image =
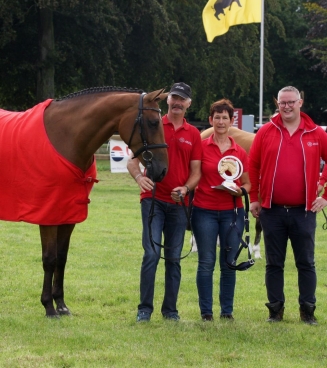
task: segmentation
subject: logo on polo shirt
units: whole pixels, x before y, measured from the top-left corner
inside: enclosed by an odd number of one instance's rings
[[[314,146],[318,146],[320,144],[317,142],[307,142],[307,145],[310,147]]]
[[[179,139],[180,144],[181,143],[185,143],[191,145],[192,147],[192,143],[190,141],[184,140],[186,139],[182,137],[180,138]]]

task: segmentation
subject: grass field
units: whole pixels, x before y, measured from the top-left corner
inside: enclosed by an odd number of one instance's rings
[[[286,309],[283,323],[269,324],[265,321],[268,315],[264,282],[264,260],[258,260],[250,270],[238,273],[235,301],[234,322],[217,320],[212,323],[203,323],[200,318],[195,281],[197,262],[197,253],[191,253],[182,263],[182,281],[178,304],[181,321],[177,323],[163,320],[160,313],[163,290],[163,261],[159,265],[156,283],[155,309],[151,322],[147,324],[137,324],[135,320],[139,294],[139,274],[142,255],[141,238],[141,225],[138,190],[134,181],[126,174],[111,174],[108,169],[109,161],[99,162],[99,182],[92,191],[88,219],[83,223],[77,225],[72,236],[66,271],[65,288],[65,300],[72,313],[72,317],[63,317],[57,320],[47,319],[40,299],[43,277],[38,226],[22,223],[0,222],[1,239],[0,244],[0,367],[10,368],[41,367],[198,367],[325,367],[327,355],[327,271],[326,232],[322,230],[323,214],[318,214],[316,257],[318,279],[316,316],[319,322],[319,326],[309,326],[299,322],[297,276],[290,247],[288,252],[285,276]],[[217,272],[215,278],[214,314],[219,316]],[[190,232],[187,232],[184,251],[188,253]],[[255,221],[251,218],[252,229]]]

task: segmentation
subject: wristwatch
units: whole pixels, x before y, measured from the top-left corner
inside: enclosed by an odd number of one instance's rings
[[[184,185],[187,189],[187,193],[185,194],[189,194],[190,190],[189,186],[188,185]]]

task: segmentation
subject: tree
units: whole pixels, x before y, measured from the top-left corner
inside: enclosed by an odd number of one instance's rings
[[[314,59],[319,62],[311,68],[314,70],[320,70],[325,77],[327,74],[327,0],[321,0],[316,3],[311,2],[303,4],[309,13],[307,19],[309,20],[310,28],[307,35],[307,39],[309,42],[302,50],[303,54],[312,59]]]
[[[236,107],[242,107],[245,114],[257,114],[259,110],[260,35],[260,24],[249,24],[234,26],[224,35],[215,38],[211,44],[207,42],[202,21],[202,11],[208,0],[23,0],[0,0],[0,106],[9,109],[25,109],[48,97],[58,97],[84,88],[107,85],[138,88],[148,91],[165,87],[169,88],[173,82],[183,81],[191,85],[193,92],[193,101],[188,115],[190,119],[206,120],[211,102],[224,97],[231,99]],[[305,92],[305,107],[319,120],[325,104],[320,68],[314,68],[318,59],[308,58],[300,51],[308,42],[305,38],[309,30],[305,7],[307,0],[265,0],[264,96],[264,111],[268,114],[274,111],[273,97],[285,85],[292,84]],[[326,4],[326,0],[318,2]]]
[[[64,0],[32,0],[7,2],[0,0],[0,28],[2,32],[0,38],[1,57],[0,62],[0,74],[1,80],[0,91],[1,105],[6,108],[27,108],[39,100],[64,94],[82,88],[103,84],[105,80],[114,81],[114,70],[121,60],[124,39],[129,31],[129,27],[113,1],[99,0],[90,1],[76,0],[72,1]],[[57,88],[53,92],[53,83]]]
[[[316,123],[321,123],[323,118],[321,114],[324,104],[324,86],[321,80],[321,73],[312,69],[315,61],[306,57],[301,51],[305,46],[306,42],[306,36],[309,30],[309,25],[307,21],[306,0],[289,0],[281,4],[282,6],[274,10],[274,16],[280,21],[283,26],[283,33],[274,31],[274,27],[270,27],[266,46],[270,51],[274,67],[276,72],[273,80],[269,85],[265,94],[265,99],[273,112],[275,108],[273,101],[273,97],[277,97],[278,92],[283,86],[292,85],[304,92],[304,105],[303,110],[311,116]]]

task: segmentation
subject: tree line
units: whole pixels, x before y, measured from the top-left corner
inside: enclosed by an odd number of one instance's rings
[[[207,0],[15,0],[0,0],[0,107],[12,110],[24,110],[47,98],[57,98],[82,89],[106,85],[137,88],[150,91],[169,86],[174,82],[183,81],[191,85],[194,96],[188,116],[190,120],[207,120],[209,107],[212,102],[223,97],[231,99],[235,107],[243,108],[243,114],[259,114],[260,33],[260,24],[250,24],[234,26],[224,35],[215,38],[211,44],[207,42],[202,22],[202,12]],[[285,0],[265,0],[264,57],[264,115],[270,115],[275,109],[273,98],[283,86],[294,85],[305,93],[305,111],[318,123],[327,125],[327,104],[324,92],[324,78],[327,72],[326,39],[326,23],[327,1]]]

